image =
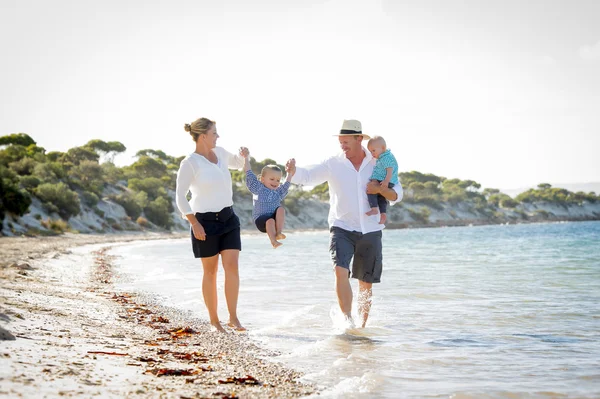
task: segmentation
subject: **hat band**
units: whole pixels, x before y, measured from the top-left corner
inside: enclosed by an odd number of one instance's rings
[[[346,130],[344,129],[340,131],[340,134],[349,134],[358,135],[362,135],[362,131]]]

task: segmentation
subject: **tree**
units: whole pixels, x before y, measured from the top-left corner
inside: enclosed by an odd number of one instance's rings
[[[61,157],[61,161],[65,161],[70,162],[74,165],[77,165],[83,161],[93,161],[97,163],[99,159],[99,155],[93,150],[87,147],[83,146],[84,147],[74,147],[68,150],[65,157]]]
[[[129,169],[130,169],[132,173],[132,177],[141,178],[160,178],[166,174],[167,170],[166,165],[162,162],[151,157],[147,156],[141,156],[138,160],[131,165]]]
[[[5,214],[7,212],[20,216],[24,215],[27,211],[31,203],[31,199],[28,193],[18,188],[19,177],[14,172],[0,165],[0,222],[4,220]]]
[[[109,162],[113,162],[115,156],[126,151],[126,147],[121,143],[117,141],[113,141],[107,142],[97,139],[93,139],[86,143],[84,147],[90,148],[105,159],[105,160]]]
[[[551,187],[551,184],[545,183],[539,183],[541,184],[537,184],[539,185],[537,186],[539,190],[543,190],[552,188]]]
[[[0,145],[19,145],[25,147],[27,147],[31,145],[35,145],[36,143],[30,136],[24,133],[16,133],[0,137]]]
[[[170,228],[172,225],[171,215],[169,209],[169,201],[162,197],[160,197],[150,202],[144,210],[145,214],[150,221],[155,224],[162,227],[166,228]]]
[[[152,177],[144,179],[133,178],[128,181],[128,186],[131,190],[138,191],[143,191],[148,195],[148,199],[152,201],[159,197],[167,197],[167,192],[161,179]]]
[[[47,209],[53,212],[57,212],[63,219],[67,220],[72,216],[79,214],[80,210],[80,203],[79,198],[75,192],[69,189],[65,183],[60,182],[56,184],[45,183],[38,186],[35,190],[35,195],[43,202]]]
[[[100,164],[94,161],[84,160],[71,169],[69,175],[69,181],[85,190],[93,192],[97,195],[101,195],[104,185],[103,170]]]
[[[329,191],[328,182],[326,182],[321,184],[314,187],[310,192],[310,194],[314,196],[323,201],[329,200]]]

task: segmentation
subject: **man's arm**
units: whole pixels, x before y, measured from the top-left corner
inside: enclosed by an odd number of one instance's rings
[[[290,159],[286,165],[286,170],[293,170],[291,182],[295,184],[315,186],[323,183],[329,179],[329,168],[326,161],[314,166],[306,168],[296,168],[295,163],[295,159]]]
[[[400,183],[396,185],[392,188],[385,186],[380,185],[377,181],[367,183],[367,194],[379,194],[386,198],[392,205],[401,200],[403,196],[403,192],[402,187]]]

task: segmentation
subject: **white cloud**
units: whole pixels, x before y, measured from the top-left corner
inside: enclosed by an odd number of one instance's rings
[[[580,48],[579,53],[582,59],[587,60],[600,60],[600,39],[596,44],[592,45],[587,45]]]

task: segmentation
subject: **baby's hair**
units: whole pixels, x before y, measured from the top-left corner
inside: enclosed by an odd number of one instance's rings
[[[384,150],[387,146],[386,145],[385,139],[381,136],[373,136],[368,142],[368,146],[374,144],[379,144],[383,146],[384,148]]]
[[[277,172],[282,174],[282,171],[280,167],[276,165],[272,164],[271,164],[263,167],[260,174],[256,177],[260,180],[265,173],[266,171],[270,171]]]
[[[184,130],[190,133],[194,142],[196,142],[198,138],[201,134],[206,134],[207,132],[216,122],[205,118],[200,118],[189,124],[184,124]]]
[[[282,171],[280,167],[276,165],[271,164],[263,167],[261,171],[261,175],[265,173],[265,171],[269,170],[272,171],[282,173]]]

